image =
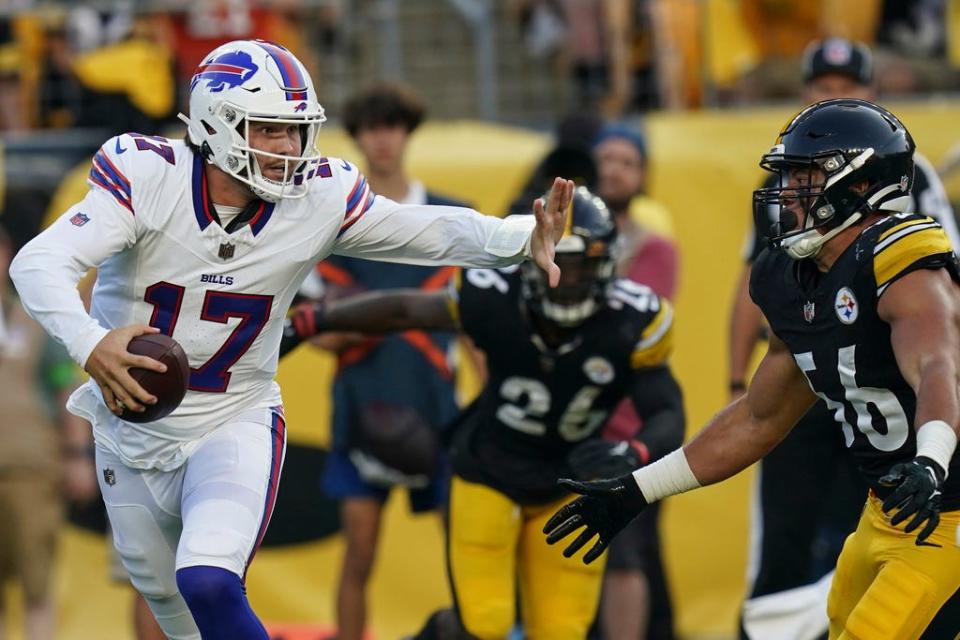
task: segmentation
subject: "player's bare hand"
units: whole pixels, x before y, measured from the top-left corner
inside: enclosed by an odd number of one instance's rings
[[[536,222],[531,239],[531,250],[533,258],[537,265],[547,273],[549,285],[553,288],[559,284],[560,269],[554,261],[556,245],[563,236],[568,208],[573,196],[575,182],[557,177],[546,199],[538,198],[534,203],[533,210]]]
[[[157,398],[142,388],[129,373],[130,368],[141,368],[162,373],[166,371],[165,365],[149,357],[132,354],[127,351],[127,345],[136,336],[159,333],[158,329],[143,325],[132,325],[110,331],[96,346],[89,356],[84,368],[98,384],[107,407],[118,416],[125,407],[141,413],[147,404],[151,405],[157,403]]]

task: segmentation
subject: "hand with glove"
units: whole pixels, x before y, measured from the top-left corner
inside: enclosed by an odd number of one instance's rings
[[[924,525],[917,537],[916,544],[921,547],[927,538],[933,533],[940,521],[941,488],[946,475],[945,470],[935,461],[930,458],[920,456],[907,463],[896,464],[879,481],[883,486],[895,488],[884,500],[881,508],[887,513],[896,508],[897,512],[890,518],[890,524],[895,527],[912,516],[910,520],[904,528],[905,533],[909,533]]]
[[[588,565],[602,554],[615,536],[646,507],[647,503],[632,474],[628,473],[615,479],[581,482],[565,479],[559,480],[560,485],[582,495],[558,510],[544,526],[543,533],[547,534],[547,543],[552,545],[582,527],[583,531],[562,552],[568,559],[597,535],[598,541],[584,554],[583,562]]]
[[[567,462],[575,480],[586,481],[620,476],[629,473],[645,464],[650,457],[642,442],[634,440],[626,441],[610,441],[597,438],[591,438],[574,447],[567,455]]]

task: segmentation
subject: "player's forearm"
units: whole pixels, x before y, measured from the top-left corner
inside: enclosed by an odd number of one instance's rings
[[[375,215],[366,215],[360,222],[345,233],[334,250],[336,254],[374,260],[422,265],[450,265],[470,267],[496,268],[518,263],[529,256],[529,242],[535,222],[532,216],[512,216],[506,219],[501,219],[461,207],[401,205],[389,204]]]
[[[943,420],[956,429],[960,426],[960,371],[954,357],[947,354],[938,355],[922,365],[919,384],[917,390],[917,406],[914,423],[918,426],[932,420]]]
[[[320,331],[349,331],[374,334],[386,333],[411,329],[436,330],[453,330],[454,323],[445,305],[442,294],[427,295],[415,289],[368,293],[346,298],[327,306],[317,322]]]
[[[685,418],[682,394],[679,386],[668,368],[664,368],[642,378],[632,398],[634,406],[643,422],[642,430],[637,437],[647,449],[650,461],[655,461],[681,446],[685,431]]]
[[[42,234],[26,245],[17,255],[11,264],[9,272],[25,309],[48,333],[65,345],[70,355],[80,366],[84,366],[91,351],[108,331],[86,312],[77,288],[79,281],[88,268],[68,253],[68,247],[58,246]]]
[[[684,447],[691,470],[701,485],[713,484],[730,478],[760,459],[781,441],[788,431],[774,426],[768,422],[755,419],[751,413],[747,397],[745,396],[734,401],[714,417],[702,431]]]

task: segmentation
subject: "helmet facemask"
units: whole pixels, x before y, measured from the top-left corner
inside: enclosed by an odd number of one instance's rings
[[[317,163],[320,158],[320,153],[316,145],[316,139],[320,126],[325,119],[323,113],[306,116],[273,116],[250,113],[235,105],[223,102],[215,108],[211,118],[217,123],[212,128],[220,130],[222,137],[229,137],[229,147],[225,154],[212,153],[209,159],[222,170],[248,186],[256,196],[269,202],[276,202],[282,199],[296,199],[306,196],[309,182],[304,178],[308,168]],[[282,155],[254,148],[249,144],[251,123],[267,123],[278,126],[297,125],[300,130],[300,150],[298,155]],[[284,161],[284,174],[282,180],[274,180],[264,175],[260,165],[271,160]],[[208,125],[208,118],[203,118],[200,123]]]
[[[754,195],[754,213],[757,223],[768,219],[767,212],[771,206],[779,210],[778,221],[771,229],[770,240],[772,246],[784,249],[793,259],[802,259],[815,256],[827,241],[877,209],[877,204],[885,199],[895,190],[907,189],[908,185],[884,185],[871,181],[860,171],[874,154],[874,149],[857,150],[853,153],[836,150],[809,157],[792,157],[782,152],[782,146],[778,145],[762,158],[761,167],[778,175],[778,186],[755,190]]]
[[[545,274],[534,262],[522,263],[521,272],[526,302],[531,311],[562,327],[573,327],[581,324],[598,311],[604,303],[607,288],[615,276],[616,264],[614,246],[602,240],[588,240],[576,235],[568,235],[561,239],[556,248],[555,260],[561,271],[560,281],[557,287],[550,287]]]

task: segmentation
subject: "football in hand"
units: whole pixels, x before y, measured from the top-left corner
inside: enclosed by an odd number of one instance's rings
[[[183,399],[188,387],[190,375],[190,368],[184,349],[172,338],[162,334],[146,334],[135,337],[128,343],[127,350],[132,354],[147,356],[166,365],[167,371],[162,373],[134,367],[129,370],[130,375],[147,391],[157,398],[156,404],[146,406],[144,412],[137,412],[126,407],[119,417],[124,420],[137,423],[151,422],[167,416],[179,406]]]

